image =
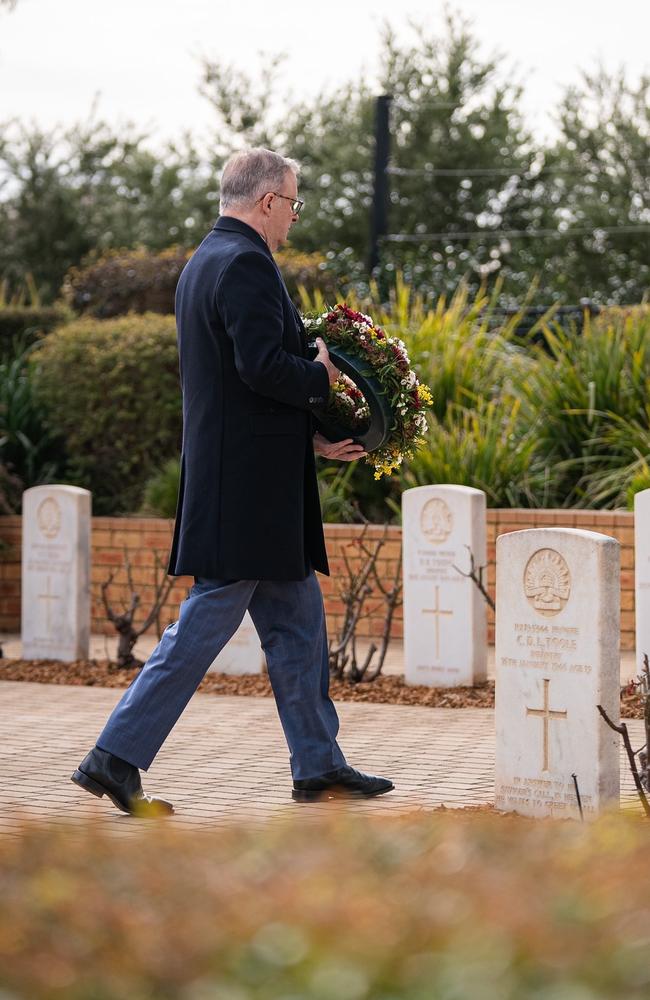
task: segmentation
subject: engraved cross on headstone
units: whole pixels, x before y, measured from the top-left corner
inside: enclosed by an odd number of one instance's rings
[[[46,593],[37,595],[39,600],[46,600],[46,629],[48,636],[51,634],[51,619],[50,615],[51,611],[51,606],[50,602],[60,600],[59,596],[54,594],[50,593],[50,578],[48,575],[47,582]]]
[[[543,771],[549,771],[549,743],[548,738],[549,720],[554,719],[567,719],[567,711],[553,711],[549,709],[549,691],[550,679],[544,678],[544,696],[543,694],[544,705],[543,709],[532,709],[527,707],[526,712],[528,716],[535,716],[543,718],[544,722],[543,729]]]
[[[440,655],[440,615],[453,616],[453,611],[440,609],[439,590],[439,586],[435,585],[435,607],[432,609],[422,609],[422,613],[430,613],[434,615],[435,627],[435,645],[436,649],[435,653],[437,659]]]

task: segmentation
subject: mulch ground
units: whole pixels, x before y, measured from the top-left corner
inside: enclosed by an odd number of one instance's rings
[[[330,693],[334,700],[373,703],[384,703],[449,708],[494,708],[494,682],[490,681],[473,687],[436,688],[407,685],[400,675],[385,675],[367,683],[351,684],[334,679],[330,681]],[[0,680],[25,681],[52,684],[126,688],[139,672],[137,668],[129,669],[118,668],[108,660],[81,660],[68,663],[49,660],[0,659]],[[199,688],[200,692],[224,695],[270,697],[272,693],[267,674],[237,676],[212,673],[205,677]],[[643,718],[642,697],[629,686],[621,691],[621,715],[625,718]]]

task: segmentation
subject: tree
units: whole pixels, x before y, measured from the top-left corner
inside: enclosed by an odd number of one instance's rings
[[[383,61],[386,67],[382,88],[393,96],[392,117],[393,152],[392,157],[390,232],[405,235],[415,242],[386,245],[383,259],[404,268],[416,282],[420,274],[437,292],[454,289],[463,274],[477,283],[500,269],[505,242],[489,237],[490,230],[516,229],[527,223],[527,202],[519,183],[519,175],[528,169],[538,152],[518,110],[522,87],[505,77],[499,55],[483,57],[468,22],[459,15],[447,14],[446,33],[442,37],[430,36],[415,25],[415,40],[409,45],[399,47],[390,29],[385,32]],[[484,228],[488,236],[468,239],[463,235]],[[446,234],[444,239],[426,239],[427,234]]]
[[[188,135],[178,144],[169,144],[160,156],[146,148],[147,136],[130,127],[117,135],[106,124],[92,120],[64,132],[22,127],[9,122],[0,135],[0,275],[12,286],[20,285],[30,273],[46,299],[57,296],[65,272],[93,250],[143,245],[155,250],[175,244],[193,248],[217,216],[217,173],[214,164],[201,158]]]
[[[575,301],[585,296],[604,302],[639,302],[650,288],[650,77],[642,77],[636,86],[628,82],[623,73],[609,74],[603,68],[592,74],[584,74],[581,85],[567,89],[557,114],[561,136],[546,155],[547,172],[542,179],[536,197],[542,227],[587,230],[574,236],[539,240],[536,259],[543,285]]]

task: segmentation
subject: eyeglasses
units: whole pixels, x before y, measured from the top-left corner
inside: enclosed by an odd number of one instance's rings
[[[289,201],[291,205],[291,210],[293,214],[300,215],[305,202],[299,199],[294,199],[276,192],[267,192],[275,195],[275,196]],[[258,202],[262,200],[267,195],[263,195],[262,198],[258,199]]]

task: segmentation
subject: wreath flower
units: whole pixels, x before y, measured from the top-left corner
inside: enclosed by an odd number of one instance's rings
[[[366,362],[390,403],[393,419],[389,435],[382,445],[367,456],[366,461],[375,468],[374,478],[378,480],[392,473],[423,444],[427,425],[426,411],[434,402],[429,387],[419,381],[411,365],[404,341],[390,336],[367,315],[351,309],[344,303],[339,303],[321,314],[306,316],[304,323],[309,335],[322,337],[328,345],[338,345],[348,353]],[[326,413],[350,429],[350,436],[367,424],[370,412],[366,401],[357,386],[344,374],[331,387]]]

